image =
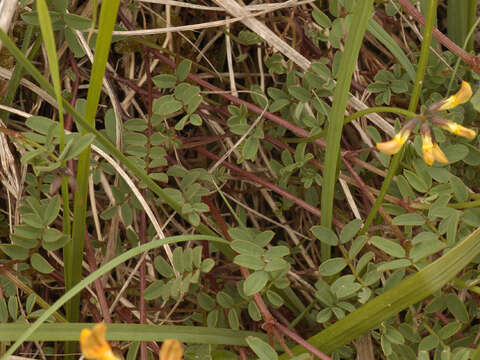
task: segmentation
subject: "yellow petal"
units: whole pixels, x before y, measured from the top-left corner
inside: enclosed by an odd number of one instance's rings
[[[377,149],[381,152],[390,155],[392,155],[398,152],[402,147],[408,138],[409,134],[409,132],[406,132],[402,133],[397,133],[393,139],[389,141],[385,142],[377,143],[376,144]]]
[[[178,340],[172,339],[167,339],[169,340],[164,341],[160,350],[159,356],[161,360],[181,360],[183,356],[183,348],[181,344]]]
[[[475,138],[477,134],[476,133],[473,129],[471,129],[464,127],[461,124],[458,128],[456,135],[464,137],[471,140]]]
[[[474,130],[467,128],[459,124],[452,121],[447,123],[447,130],[456,135],[464,137],[470,139],[470,140],[475,138],[476,134]]]
[[[437,143],[435,143],[433,147],[433,151],[434,159],[438,162],[446,164],[450,162],[449,161],[448,159]]]
[[[475,138],[477,134],[475,130],[468,128],[465,127],[453,121],[445,119],[438,117],[432,117],[431,119],[433,123],[434,123],[441,127],[441,128],[446,130],[456,135],[464,137],[471,140]]]
[[[425,163],[430,166],[433,165],[435,159],[434,152],[434,146],[432,142],[432,140],[430,136],[422,136],[423,143],[422,146],[422,150]]]
[[[457,93],[444,100],[441,101],[441,106],[437,108],[439,112],[440,111],[451,109],[459,105],[466,103],[471,98],[472,94],[472,90],[470,85],[468,82],[462,81],[461,87]]]
[[[83,356],[87,359],[112,360],[119,360],[113,353],[110,346],[106,340],[105,341],[106,326],[103,322],[94,326],[93,330],[87,329],[82,329],[80,336],[80,345]]]
[[[423,156],[424,160],[427,165],[432,166],[434,162],[435,158],[434,155],[433,148],[422,151],[424,152],[423,153]]]

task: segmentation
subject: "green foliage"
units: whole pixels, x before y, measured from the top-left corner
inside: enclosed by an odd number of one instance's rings
[[[0,245],[0,249],[11,258],[15,260],[25,260],[31,256],[31,265],[36,269],[42,272],[48,273],[53,270],[46,260],[38,252],[41,246],[46,251],[57,250],[65,245],[70,239],[51,225],[59,215],[60,207],[60,197],[56,195],[49,199],[44,199],[40,201],[35,196],[29,196],[25,197],[22,205],[19,209],[22,215],[24,223],[20,225],[15,226],[14,231],[10,236],[12,245]]]
[[[186,245],[172,247],[172,255],[157,250],[146,255],[147,287],[143,292],[149,320],[164,318],[202,329],[201,343],[186,345],[185,359],[234,359],[236,349],[217,345],[246,346],[260,359],[277,359],[281,350],[259,334],[249,336],[238,329],[259,329],[264,323],[257,299],[291,320],[296,332],[329,353],[333,359],[354,359],[357,355],[350,338],[363,334],[371,340],[377,357],[392,359],[469,359],[479,328],[477,324],[478,262],[475,230],[480,222],[477,168],[480,164],[477,138],[470,142],[447,135],[436,125],[432,132],[450,163],[428,167],[422,160],[422,142],[418,136],[405,144],[405,156],[394,159],[374,152],[370,144],[383,141],[385,128],[358,115],[343,118],[353,107],[345,102],[365,88],[375,96],[374,104],[407,107],[427,107],[449,95],[451,68],[458,56],[436,45],[440,58],[420,52],[420,44],[407,32],[406,44],[397,41],[395,30],[402,24],[396,2],[375,1],[376,18],[354,15],[359,2],[348,0],[320,2],[288,19],[279,10],[271,14],[277,34],[304,56],[316,60],[304,71],[271,47],[270,41],[237,23],[224,33],[232,39],[233,70],[227,65],[226,47],[206,29],[201,35],[184,31],[185,38],[172,34],[168,48],[175,51],[176,70],[158,65],[152,68],[151,82],[126,102],[100,97],[103,76],[95,76],[87,105],[84,94],[86,74],[98,74],[81,57],[86,56],[74,30],[87,31],[97,26],[95,19],[75,14],[65,0],[54,0],[48,9],[56,38],[65,42],[83,68],[78,73],[61,63],[69,90],[73,81],[80,80],[80,91],[61,90],[53,67],[49,67],[56,90],[55,94],[16,52],[19,63],[50,94],[76,101],[76,111],[64,102],[65,111],[76,120],[72,134],[62,131],[57,112],[44,103],[25,122],[6,123],[9,128],[23,131],[14,140],[19,156],[18,167],[27,168],[20,198],[2,198],[15,212],[12,229],[5,216],[13,211],[5,205],[0,217],[2,267],[14,268],[24,286],[36,288],[60,269],[52,253],[73,246],[68,225],[72,193],[87,199],[86,182],[91,175],[95,202],[75,216],[77,241],[86,228],[95,256],[117,256],[112,264],[95,273],[96,279],[133,256],[170,243],[154,239],[158,235],[148,219],[142,225],[145,209],[116,169],[102,158],[85,156],[77,169],[77,160],[93,144],[116,158],[135,183],[166,233],[216,232],[232,238],[231,243],[194,237]],[[23,322],[36,319],[52,321],[49,305],[57,309],[69,299],[43,305],[32,289],[18,294],[15,282],[1,274],[0,323]],[[168,52],[163,46],[166,37],[154,35],[147,40],[132,40],[137,49],[107,57],[115,69],[113,87],[129,93],[128,85],[140,78],[157,51]],[[211,162],[197,153],[198,146],[220,157],[243,136],[242,141],[225,161],[242,166],[247,175],[228,170],[224,162],[210,173]],[[440,115],[464,125],[477,124],[478,96],[476,100]],[[228,90],[227,82],[222,77],[233,71],[242,103],[224,99],[222,93],[203,86],[192,74]],[[21,14],[23,21],[35,30],[41,23],[42,13],[33,5]],[[186,40],[204,49],[216,72],[206,69],[200,55],[191,54]],[[132,338],[126,359],[137,358],[142,338]],[[81,265],[82,258],[70,248],[64,255],[67,272],[73,260]],[[131,81],[114,82],[132,73],[121,67],[127,57],[136,66]],[[252,173],[268,182],[271,188],[260,192],[248,175]],[[136,275],[123,296],[138,298]],[[172,13],[171,26],[183,26],[182,9]],[[163,14],[146,13],[145,25],[155,25]],[[61,45],[50,38],[45,45],[51,63],[53,50]],[[75,180],[64,163],[73,160],[81,181]],[[478,80],[463,64],[456,76]],[[14,104],[28,108],[30,99],[22,92]],[[422,281],[421,298],[406,293]],[[382,204],[381,216],[371,204],[372,196]],[[432,274],[430,268],[434,261],[446,261]],[[366,111],[402,113],[390,107]],[[178,330],[173,333],[191,343],[192,338]],[[96,32],[90,32],[90,45],[98,42]],[[23,48],[41,49],[40,40]],[[398,131],[405,120],[395,118],[395,127]],[[449,23],[449,32],[465,33],[465,27],[454,30]],[[349,84],[349,74],[355,70],[353,88]],[[322,202],[321,219],[313,215]],[[332,214],[339,225],[334,229],[330,227]],[[359,36],[367,26],[368,42]],[[122,267],[111,279],[123,278]],[[278,116],[285,126],[269,121]],[[41,59],[32,51],[35,67]],[[383,168],[393,168],[385,180]],[[162,308],[155,319],[150,310]],[[98,44],[110,49],[111,40]],[[12,50],[12,44],[2,37],[5,46]],[[134,3],[123,10],[138,10]],[[53,300],[62,294],[55,287]],[[360,50],[359,62],[352,48]],[[325,138],[333,127],[336,135]],[[349,33],[357,39],[349,44]],[[70,295],[94,279],[90,278]],[[66,288],[74,288],[67,278]],[[221,331],[234,331],[222,337]],[[414,83],[415,71],[421,76]],[[448,259],[456,251],[460,256]]]
[[[255,337],[248,337],[246,340],[248,344],[250,347],[259,358],[261,360],[273,360],[278,359],[278,356],[274,349],[267,343],[260,339]]]
[[[75,30],[89,30],[92,26],[92,19],[72,13],[67,13],[67,6],[64,4],[60,5],[56,3],[54,11],[49,11],[49,15],[52,23],[52,27],[54,31],[60,31],[64,33],[66,42],[76,57],[81,57],[85,56],[85,51],[80,45],[74,33]],[[38,11],[35,10],[23,13],[21,16],[26,23],[35,26],[39,26],[40,23]]]
[[[402,78],[402,72],[399,67],[395,67],[393,73],[389,71],[381,70],[375,75],[374,82],[368,85],[367,89],[373,93],[376,93],[375,102],[378,106],[384,104],[389,105],[391,101],[392,94],[400,94],[405,93],[409,90],[409,85],[407,81]]]
[[[144,292],[143,295],[146,300],[153,300],[161,297],[165,301],[171,299],[178,300],[188,295],[192,295],[198,292],[198,286],[201,273],[207,273],[211,270],[212,259],[201,259],[202,247],[199,246],[194,248],[189,248],[184,251],[178,247],[173,253],[173,267],[161,256],[157,256],[154,260],[155,269],[166,280],[157,280],[151,283]]]

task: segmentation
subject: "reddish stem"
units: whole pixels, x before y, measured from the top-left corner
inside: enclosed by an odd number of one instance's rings
[[[221,164],[241,176],[247,178],[253,182],[264,186],[277,193],[282,196],[291,200],[301,207],[313,214],[319,217],[321,216],[321,212],[316,208],[312,206],[303,200],[295,196],[275,185],[269,182],[262,178],[255,175],[225,161]],[[200,147],[196,147],[193,149],[213,160],[217,161],[220,157]],[[334,219],[334,223],[337,227],[341,228],[344,226],[340,222]]]
[[[469,53],[459,46],[440,31],[434,27],[433,32],[433,36],[441,43],[451,51],[458,56],[469,66],[478,74],[480,74],[480,59],[477,57]],[[424,26],[426,22],[425,18],[415,7],[409,0],[397,0],[407,12],[419,23]]]
[[[281,324],[277,322],[275,326],[278,330],[296,342],[310,352],[319,358],[323,360],[331,360],[331,358],[327,355],[316,348],[294,332]]]
[[[226,239],[231,242],[234,241],[228,232],[228,226],[217,207],[213,203],[212,201],[206,201],[207,205],[209,206],[210,212],[212,216],[217,223]],[[254,299],[266,323],[276,321],[271,314],[260,295],[258,293],[254,295]],[[249,270],[245,268],[240,266],[240,270],[244,279],[248,278],[249,274]]]
[[[96,280],[95,279],[94,283],[100,307],[102,311],[104,322],[108,323],[112,323],[110,315],[109,308],[105,296],[105,292],[100,278]],[[90,268],[90,272],[93,272],[97,270],[97,266],[93,248],[87,230],[85,233],[85,241],[84,241],[87,258]]]
[[[208,82],[193,74],[189,74],[188,77],[200,85],[212,91],[218,92],[218,95],[237,105],[245,105],[248,110],[260,115],[261,114],[267,119],[272,121],[298,135],[306,138],[310,136],[309,132],[270,112],[266,111],[255,105],[232,95],[219,88],[216,87]],[[159,59],[174,69],[176,66],[174,62],[155,49],[151,49],[152,53]],[[313,142],[325,148],[326,144],[323,139],[318,139]]]

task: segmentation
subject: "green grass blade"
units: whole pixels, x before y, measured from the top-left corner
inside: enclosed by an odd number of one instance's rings
[[[466,28],[467,36],[465,40],[467,41],[466,50],[471,53],[474,49],[474,41],[473,37],[469,37],[468,32],[469,34],[470,30],[475,22],[476,21],[477,7],[478,0],[469,0],[468,3],[467,13],[468,19],[468,25]]]
[[[330,0],[328,1],[329,7],[329,12],[335,17],[339,17],[340,15],[340,7],[339,0]]]
[[[463,49],[467,49],[467,47],[473,40],[473,35],[477,27],[480,23],[480,18],[477,18],[469,30],[467,36],[463,45]],[[454,79],[456,78],[460,64],[461,60],[460,56],[456,61],[455,64],[454,69],[450,78],[450,79],[446,96],[449,96],[450,93],[453,85]],[[476,4],[475,2],[475,6],[476,8]]]
[[[471,357],[472,360],[480,360],[480,345],[477,345],[477,346]]]
[[[88,180],[90,164],[90,145],[80,155],[78,159],[77,174],[76,178],[78,189],[75,194],[72,236],[72,241],[65,248],[63,252],[68,254],[69,265],[65,272],[66,276],[66,289],[69,290],[81,279],[84,242],[84,234],[86,223],[87,197],[88,195]],[[85,122],[94,128],[95,122],[95,118],[102,88],[102,84],[111,43],[112,35],[117,15],[119,4],[119,0],[102,1],[100,14],[98,35],[97,35],[95,51],[86,104],[85,117]],[[66,310],[67,318],[71,321],[75,322],[79,320],[80,298],[78,295],[68,304]],[[86,129],[82,129],[82,133],[86,133]]]
[[[63,152],[65,145],[64,118],[60,74],[55,39],[47,4],[45,0],[37,0],[37,4],[38,14],[42,36],[44,42],[55,95],[58,104],[59,132],[59,153]],[[66,177],[62,175],[62,182],[61,189],[62,201],[65,214],[70,214],[69,197],[69,190]],[[68,278],[67,269],[71,269],[72,263],[72,256],[69,254],[64,252],[64,272],[65,278]],[[68,236],[70,236],[70,216],[63,216],[63,232]],[[66,162],[62,161],[62,167],[66,167]]]
[[[332,221],[333,211],[334,189],[337,178],[338,163],[340,148],[340,143],[343,126],[344,116],[349,95],[349,91],[353,73],[365,32],[373,7],[373,0],[367,0],[363,1],[357,1],[352,14],[352,20],[346,40],[345,48],[342,56],[338,73],[340,74],[335,88],[332,110],[329,120],[328,130],[326,139],[327,145],[326,150],[325,161],[324,180],[322,188],[321,201],[321,209],[322,213],[321,222],[323,226],[330,227]],[[330,258],[330,247],[322,243],[321,253],[323,260]]]
[[[202,241],[200,240],[211,241],[219,244],[221,243],[228,245],[227,241],[221,238],[217,237],[202,235],[183,235],[179,236],[174,236],[163,239],[152,241],[137,247],[133,248],[118,256],[92,273],[75,285],[61,297],[32,324],[30,324],[22,334],[17,338],[15,342],[1,358],[1,360],[7,360],[9,356],[13,354],[16,349],[25,341],[56,311],[70,300],[79,294],[84,288],[122,263],[142,253],[162,246],[166,244],[170,244],[187,241]]]
[[[447,9],[447,31],[448,37],[454,41],[457,45],[462,46],[466,38],[469,29],[472,24],[469,24],[469,18],[470,18],[468,13],[470,5],[470,0],[459,1],[455,0],[448,0]]]
[[[439,259],[405,280],[398,285],[372,300],[344,318],[308,340],[313,345],[324,352],[330,353],[342,346],[349,343],[355,338],[369,330],[376,327],[382,322],[397,314],[409,306],[422,300],[439,290],[452,279],[480,253],[480,226],[460,243]],[[292,350],[296,354],[307,352],[304,348],[298,346]],[[281,359],[290,358],[284,355]]]
[[[402,66],[411,80],[415,82],[416,73],[414,67],[404,52],[400,47],[389,34],[385,31],[381,25],[373,19],[370,19],[368,25],[367,30],[391,52]]]
[[[248,336],[256,336],[268,341],[267,337],[264,333],[258,332],[195,326],[174,326],[164,325],[164,326],[140,324],[108,324],[106,338],[110,341],[151,341],[158,342],[173,338],[185,343],[242,346],[248,346],[244,339]],[[52,323],[48,324],[43,324],[32,334],[25,341],[78,341],[80,333],[83,328],[91,328],[93,324],[87,323]],[[0,328],[0,341],[14,341],[22,335],[28,328],[31,324],[13,323],[3,324]]]
[[[63,113],[62,93],[59,68],[56,45],[51,21],[47,5],[45,0],[37,0],[37,5],[40,27],[48,59],[48,63],[56,99],[58,103],[58,111],[60,123],[59,139],[60,143],[60,152],[63,150],[65,134],[63,130],[63,122],[64,118]]]
[[[9,79],[8,85],[5,96],[2,100],[2,104],[8,106],[12,104],[14,98],[17,93],[18,87],[20,83],[21,78],[25,70],[20,64],[15,67],[10,80]],[[25,31],[22,43],[22,51],[25,55],[31,45],[31,43],[34,30],[34,25],[28,25]],[[36,55],[41,45],[41,38],[37,38],[37,40],[35,41],[29,54],[29,57],[32,58]],[[4,119],[6,124],[9,116],[8,112],[4,110],[0,110],[0,118]]]

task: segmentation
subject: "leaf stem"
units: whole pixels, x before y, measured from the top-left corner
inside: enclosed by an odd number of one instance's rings
[[[420,97],[424,78],[429,56],[430,46],[433,36],[432,36],[434,25],[436,21],[436,16],[438,0],[430,0],[428,8],[428,12],[426,24],[424,30],[424,34],[417,70],[416,79],[410,100],[408,111],[413,113],[417,109]],[[404,152],[404,146],[399,152],[392,157],[389,169],[383,183],[378,196],[369,214],[368,215],[360,234],[365,234],[376,215],[391,184],[393,179],[399,168]]]

